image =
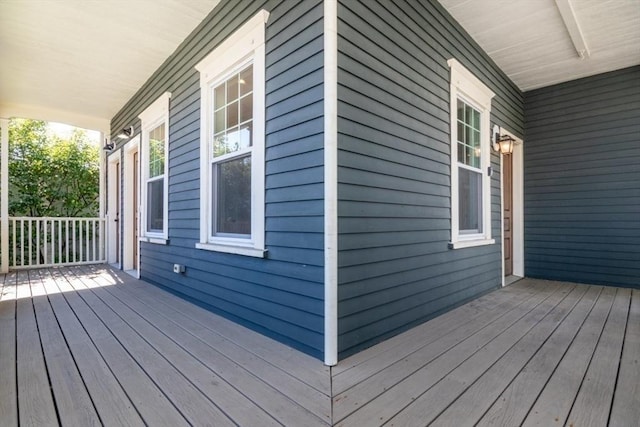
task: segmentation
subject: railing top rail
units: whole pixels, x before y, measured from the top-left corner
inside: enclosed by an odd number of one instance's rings
[[[103,217],[11,217],[10,215],[9,220],[105,220],[105,218]]]

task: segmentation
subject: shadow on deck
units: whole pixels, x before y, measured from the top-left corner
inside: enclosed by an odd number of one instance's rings
[[[23,271],[0,276],[0,411],[3,426],[32,425],[202,425],[369,426],[554,425],[633,426],[640,424],[640,291],[526,279],[483,297],[351,357],[330,369],[318,361],[143,282],[102,265]]]

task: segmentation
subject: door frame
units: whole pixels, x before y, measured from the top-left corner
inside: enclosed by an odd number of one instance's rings
[[[506,129],[500,127],[500,135],[507,135],[512,137],[515,141],[512,155],[512,187],[513,191],[512,198],[513,202],[512,223],[512,240],[513,276],[524,277],[524,173],[523,169],[524,163],[524,140]],[[500,154],[501,159],[500,164],[500,170],[501,224],[501,281],[503,288],[505,285],[504,246],[504,183],[503,164],[502,160],[503,154]]]
[[[123,203],[121,213],[123,220],[122,234],[121,238],[123,250],[122,261],[122,270],[127,271],[134,271],[135,277],[140,278],[140,244],[139,239],[133,240],[131,237],[134,232],[135,210],[139,212],[140,200],[140,172],[138,169],[138,181],[137,196],[138,206],[133,206],[134,194],[133,195],[134,169],[134,153],[139,152],[140,140],[140,135],[133,138],[124,146],[123,179]],[[138,214],[138,234],[140,231],[139,225],[140,219]],[[135,253],[137,258],[135,264],[133,258]],[[134,244],[138,246],[134,252]],[[134,265],[138,266],[135,270]]]
[[[120,222],[115,222],[116,211],[122,212],[121,198],[116,197],[122,192],[117,191],[118,176],[122,182],[121,165],[121,152],[118,150],[109,155],[107,161],[108,167],[107,194],[108,192],[107,203],[107,262],[121,268],[122,262],[122,257],[117,253],[118,249],[117,241],[120,236]],[[116,170],[120,167],[120,171]],[[119,209],[116,207],[120,205]]]

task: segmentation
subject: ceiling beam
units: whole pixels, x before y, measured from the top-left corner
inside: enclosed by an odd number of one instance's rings
[[[590,53],[583,34],[578,20],[570,0],[554,0],[557,6],[566,28],[569,34],[575,48],[580,58],[583,59],[590,57]]]

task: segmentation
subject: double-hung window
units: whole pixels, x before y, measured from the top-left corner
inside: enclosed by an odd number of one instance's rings
[[[167,198],[168,184],[168,121],[170,92],[166,92],[139,115],[142,123],[142,137],[141,164],[143,184],[141,190],[142,210],[141,214],[142,236],[148,241],[156,243],[166,243],[168,236],[168,202]]]
[[[451,70],[450,101],[451,109],[451,203],[452,220],[451,248],[459,248],[496,243],[491,237],[490,150],[490,122],[491,100],[494,95],[486,86],[455,59],[450,59],[448,63]]]
[[[201,101],[201,230],[198,248],[259,257],[264,257],[264,200],[265,78],[265,25],[269,15],[266,11],[261,11],[247,22],[199,63],[196,68],[200,73]]]

